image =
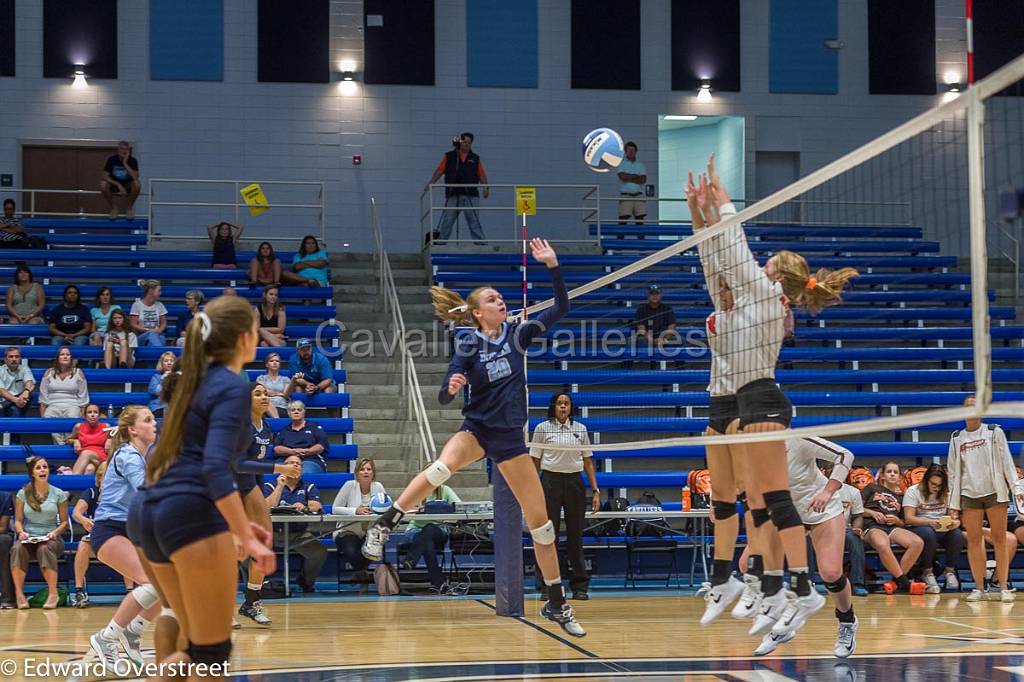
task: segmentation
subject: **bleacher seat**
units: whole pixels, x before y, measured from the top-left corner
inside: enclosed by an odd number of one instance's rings
[[[589,432],[681,433],[692,434],[703,433],[707,425],[707,418],[669,417],[659,416],[625,417],[591,417],[581,420],[588,428]],[[792,422],[792,427],[797,428],[858,421],[863,418],[857,417],[810,417],[796,416]],[[917,431],[950,432],[963,427],[963,422],[948,422],[895,430],[899,431]],[[1007,433],[1024,428],[1024,418],[999,418],[999,423]],[[532,416],[529,420],[529,427],[532,431],[544,418]]]
[[[320,300],[333,298],[332,288],[315,288],[286,286],[279,289],[279,298],[284,302],[291,300]],[[208,286],[176,285],[168,284],[161,287],[164,304],[183,298],[187,291],[198,289],[208,298],[219,296],[225,287]],[[135,284],[110,286],[113,296],[126,311],[134,299],[141,296],[141,289]],[[250,288],[243,283],[236,288],[237,295],[243,298],[252,299],[254,303],[262,299],[263,287]],[[47,298],[52,302],[59,301],[66,285],[62,284],[50,284],[43,287]],[[101,284],[79,285],[82,300],[91,305]],[[0,288],[0,298],[5,297],[9,285],[3,284]]]
[[[912,392],[904,391],[882,392],[858,391],[810,391],[792,390],[785,394],[795,407],[825,405],[834,406],[866,406],[870,407],[891,406],[960,406],[970,393],[934,391]],[[709,394],[705,391],[670,392],[603,391],[584,391],[571,393],[574,408],[675,407],[708,407]],[[553,393],[532,390],[529,394],[529,406],[533,408],[547,408]],[[1024,401],[1024,392],[994,391],[993,401]]]
[[[854,370],[784,370],[776,370],[776,380],[781,384],[853,385],[870,387],[875,384],[916,384],[940,386],[954,384],[971,385],[974,381],[974,372],[970,370],[930,369]],[[706,386],[709,380],[709,372],[705,370],[641,370],[619,369],[575,369],[557,370],[531,369],[529,373],[530,384],[560,384],[564,385],[593,383],[633,385],[669,385],[673,384]],[[992,373],[993,383],[1024,383],[1024,369],[994,369]]]
[[[32,454],[42,456],[55,461],[72,461],[76,458],[72,446],[68,445],[30,445]],[[332,460],[356,460],[358,456],[358,445],[350,444],[331,443],[324,459]],[[0,461],[23,461],[28,451],[21,445],[0,446]]]
[[[915,270],[928,270],[957,267],[957,256],[934,256],[930,255],[904,256],[881,255],[875,256],[824,256],[812,254],[809,260],[810,267],[823,267],[834,268],[847,266],[860,269],[877,268]],[[522,257],[518,254],[465,254],[443,253],[431,255],[432,267],[449,266],[466,266],[478,269],[503,266],[516,269],[521,266]],[[632,264],[638,259],[635,255],[597,255],[559,254],[559,262],[564,268],[583,267],[614,268]],[[657,268],[691,268],[696,270],[700,268],[699,257],[693,256],[672,256],[645,272],[658,272]],[[530,268],[543,278],[543,266],[535,265]],[[759,259],[762,264],[767,259],[762,255]]]
[[[758,224],[745,226],[745,232],[749,240],[766,239],[875,239],[879,238],[894,239],[922,239],[924,230],[920,227],[904,226],[866,226],[820,225],[810,226],[791,224]],[[678,239],[693,235],[691,224],[672,224],[662,223],[655,225],[642,224],[624,225],[616,223],[601,223],[601,236],[670,236]],[[588,224],[588,234],[597,235],[597,224]]]
[[[144,346],[136,349],[135,356],[137,361],[155,362],[164,352],[168,351],[180,356],[181,348],[174,346]],[[48,345],[24,345],[20,346],[23,358],[30,360],[52,360],[56,352],[56,347]],[[72,346],[73,356],[80,361],[93,360],[103,360],[103,348],[99,346]],[[263,362],[268,354],[275,352],[280,354],[283,361],[287,362],[295,352],[294,346],[288,345],[279,348],[261,347],[256,348],[256,362]],[[331,354],[337,353],[337,357],[328,359],[339,360],[343,352],[343,348],[330,348]]]
[[[318,336],[322,339],[335,339],[340,337],[340,328],[334,325],[293,323],[288,321],[286,331],[289,338],[293,339]],[[27,338],[27,337],[46,338],[50,336],[49,329],[46,324],[0,324],[0,339]],[[176,324],[169,323],[165,332],[165,337],[172,340],[178,336],[178,328]]]
[[[0,433],[34,433],[70,432],[76,424],[84,420],[78,418],[46,418],[40,417],[6,418],[0,417]],[[353,420],[349,418],[322,418],[316,417],[310,419],[322,426],[328,434],[341,434],[353,432]],[[291,422],[285,418],[271,418],[266,420],[273,431],[278,431]],[[102,419],[103,423],[114,424],[117,420],[109,419]]]

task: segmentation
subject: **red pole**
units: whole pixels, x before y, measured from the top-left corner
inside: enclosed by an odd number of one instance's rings
[[[974,81],[974,56],[973,33],[973,0],[965,0],[966,4],[965,11],[967,39],[967,86],[973,85]]]

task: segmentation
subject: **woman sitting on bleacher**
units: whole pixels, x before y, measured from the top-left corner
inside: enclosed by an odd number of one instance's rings
[[[256,382],[266,386],[271,403],[268,407],[268,414],[275,419],[283,412],[287,413],[287,405],[294,388],[293,378],[279,374],[282,358],[278,352],[271,352],[266,356],[265,365],[268,373],[257,376]]]
[[[899,463],[892,461],[885,464],[880,473],[878,482],[867,485],[861,492],[864,508],[862,523],[862,539],[876,550],[884,568],[890,572],[897,590],[903,592],[910,592],[909,571],[913,568],[924,547],[922,539],[904,527],[902,501],[903,495],[900,489],[901,473]],[[902,559],[897,562],[892,547],[893,543],[905,549]]]
[[[281,282],[281,262],[274,252],[273,246],[268,242],[264,241],[259,244],[256,254],[249,262],[249,277],[250,287],[278,284]]]
[[[161,286],[159,280],[141,280],[140,284],[143,293],[142,297],[135,300],[130,310],[130,327],[137,333],[140,344],[146,346],[164,346],[166,342],[163,335],[167,326],[167,309],[160,300]]]
[[[374,461],[368,457],[362,457],[357,462],[354,479],[346,482],[338,492],[333,502],[332,513],[337,514],[374,515],[370,508],[371,499],[378,494],[386,495],[385,487],[376,480],[376,469]],[[364,522],[339,523],[333,537],[338,552],[351,566],[354,572],[353,581],[363,584],[369,580],[366,570],[369,562],[361,553],[361,548],[366,531],[372,518]]]
[[[903,496],[904,519],[909,529],[924,540],[924,548],[919,562],[922,567],[922,579],[926,585],[926,592],[936,594],[942,592],[932,569],[938,546],[942,545],[945,551],[944,575],[947,590],[958,591],[960,587],[956,571],[956,566],[964,547],[964,537],[958,520],[952,520],[949,526],[943,526],[942,519],[948,515],[949,490],[948,479],[945,469],[941,464],[931,464],[918,485],[911,486]]]
[[[42,286],[34,282],[33,275],[28,266],[20,262],[15,268],[14,279],[14,285],[8,288],[6,295],[6,307],[9,317],[8,322],[12,324],[39,324],[43,323],[42,313],[46,304],[45,294]]]
[[[284,282],[299,284],[313,288],[329,286],[328,271],[329,257],[326,251],[321,249],[316,238],[311,235],[306,235],[303,240],[298,251],[293,258],[291,270],[282,271],[281,275]]]
[[[96,471],[99,465],[107,459],[108,452],[108,432],[105,424],[100,422],[101,413],[98,405],[90,403],[85,410],[85,421],[75,425],[67,442],[73,446],[77,459],[72,468],[72,474],[88,474]]]
[[[51,337],[51,345],[87,345],[92,329],[92,320],[90,312],[81,302],[80,289],[75,285],[67,285],[64,290],[61,304],[53,307],[48,314],[48,327]]]
[[[70,347],[64,346],[59,348],[52,366],[46,370],[39,384],[39,403],[41,416],[48,418],[78,418],[83,416],[90,401],[87,382],[83,372],[76,367]],[[68,433],[51,433],[55,445],[63,445],[67,441]]]
[[[43,608],[54,609],[58,604],[58,560],[63,556],[65,545],[61,537],[69,525],[65,492],[49,483],[50,466],[44,457],[29,457],[26,461],[29,480],[16,496],[14,527],[16,540],[11,552],[11,565],[17,609],[28,609],[29,605],[24,593],[24,585],[29,565],[34,558],[38,563],[48,587],[48,596]]]
[[[161,394],[163,382],[167,375],[174,369],[176,357],[171,351],[165,351],[160,357],[158,361],[156,370],[149,382],[147,390],[151,397],[151,399],[148,404],[150,411],[157,415],[162,414],[166,406]]]
[[[135,361],[134,353],[139,344],[136,334],[131,331],[124,313],[119,309],[111,312],[108,328],[105,335],[104,348],[104,364],[107,369],[118,367],[123,369],[134,367]]]
[[[90,337],[90,345],[98,346],[104,344],[104,339],[109,326],[110,317],[115,310],[121,310],[120,305],[115,304],[111,288],[106,286],[102,286],[97,289],[95,304],[90,310],[91,318],[93,322],[93,332]]]
[[[286,344],[285,330],[286,326],[286,314],[285,307],[279,302],[279,286],[271,284],[265,287],[260,304],[254,308],[254,312],[259,322],[259,345],[265,347],[280,347]]]
[[[178,317],[178,326],[179,336],[176,342],[177,347],[184,347],[186,331],[193,318],[201,309],[205,296],[201,290],[197,289],[193,289],[186,292],[184,299],[186,307],[186,311]]]

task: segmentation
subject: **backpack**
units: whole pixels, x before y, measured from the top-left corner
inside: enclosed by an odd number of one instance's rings
[[[927,470],[927,467],[923,466],[918,466],[906,470],[903,475],[902,480],[902,487],[904,491],[908,490],[915,485],[919,484]]]
[[[876,482],[870,468],[863,466],[854,466],[850,471],[847,478],[847,482],[861,491],[870,484]]]
[[[710,500],[711,496],[711,484],[710,473],[708,469],[696,469],[691,470],[687,478],[687,483],[691,492],[691,505],[693,509],[703,509],[710,508],[711,504]]]
[[[628,520],[625,526],[625,535],[633,537],[661,537],[672,533],[664,517],[653,516],[646,518],[633,518]],[[629,506],[627,511],[636,512],[660,512],[664,510],[659,499],[650,491],[644,491],[640,496],[635,504]]]
[[[45,604],[49,596],[47,587],[44,587],[34,594],[28,601],[30,607],[35,608],[42,608]],[[67,605],[68,601],[68,590],[62,586],[58,586],[58,607],[63,607]]]
[[[401,590],[399,577],[396,569],[390,563],[382,562],[374,569],[374,580],[379,595],[384,596],[392,596],[400,594]]]
[[[584,534],[596,537],[609,537],[621,534],[624,524],[624,520],[619,518],[611,519],[600,519],[592,521],[590,526],[585,530]],[[626,511],[630,506],[627,499],[620,497],[610,498],[602,504],[601,511],[608,511],[619,512]]]
[[[423,505],[422,513],[429,514],[449,514],[455,512],[455,506],[453,503],[443,500],[427,500]]]

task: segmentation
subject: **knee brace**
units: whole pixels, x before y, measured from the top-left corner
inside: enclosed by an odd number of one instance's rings
[[[159,596],[155,588],[149,584],[143,584],[135,587],[132,591],[132,596],[142,608],[144,610],[148,609],[154,605],[159,601]]]
[[[228,661],[232,650],[232,641],[229,639],[219,643],[207,645],[199,645],[189,642],[187,652],[193,663],[210,665],[222,665]]]
[[[737,511],[735,502],[729,502],[717,500],[713,500],[712,504],[715,521],[722,521],[730,518],[736,515]]]
[[[770,520],[770,515],[767,509],[761,508],[763,509],[751,509],[751,515],[753,520],[754,526],[758,528],[762,526]]]
[[[554,529],[554,525],[550,519],[545,524],[538,528],[530,530],[531,536],[536,544],[551,545],[555,543],[556,537]]]
[[[833,582],[826,581],[824,584],[829,592],[834,594],[842,592],[845,588],[848,582],[845,575],[841,575],[839,579]]]
[[[802,521],[792,499],[790,491],[786,490],[764,492],[764,498],[772,521],[778,530],[782,531],[790,528],[802,526]]]
[[[439,460],[435,460],[424,470],[429,483],[436,488],[440,486],[452,476],[452,473],[446,465]]]

